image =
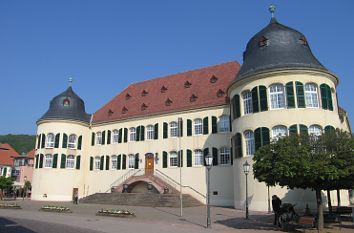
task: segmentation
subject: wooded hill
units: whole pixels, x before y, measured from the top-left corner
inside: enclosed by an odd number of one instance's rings
[[[9,134],[7,135],[0,135],[0,143],[6,143],[10,144],[20,155],[23,152],[27,153],[28,152],[35,148],[36,135],[15,135]]]

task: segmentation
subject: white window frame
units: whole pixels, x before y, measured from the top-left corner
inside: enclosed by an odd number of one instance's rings
[[[194,134],[197,135],[203,135],[203,120],[199,118],[198,118],[194,120]]]
[[[54,148],[55,140],[55,135],[52,133],[48,133],[46,137],[46,148]]]
[[[71,149],[76,149],[77,137],[77,135],[75,134],[70,134],[68,138],[68,148]]]
[[[314,83],[306,83],[304,89],[305,95],[305,99],[306,107],[309,108],[319,108],[319,101],[318,90],[318,86]]]
[[[75,156],[73,155],[68,155],[66,159],[66,168],[70,169],[74,169],[75,167]]]
[[[255,143],[254,132],[250,130],[248,130],[244,132],[245,143],[246,153],[247,156],[251,156],[254,155],[255,151]]]
[[[178,153],[176,151],[172,151],[171,153],[170,151],[169,158],[169,167],[177,167],[178,165]]]
[[[102,132],[98,131],[100,132],[96,132],[96,144],[101,145],[102,143]]]
[[[308,128],[308,134],[314,136],[314,137],[318,137],[322,135],[323,131],[322,127],[318,125],[314,124],[312,126],[311,124]]]
[[[131,127],[130,129],[129,127],[129,141],[133,142],[136,141],[136,128],[135,127]]]
[[[135,169],[135,155],[131,154],[129,155],[128,156],[128,169]]]
[[[253,107],[252,96],[252,92],[250,91],[245,91],[244,93],[243,91],[242,98],[243,96],[243,101],[244,115],[247,115],[253,113]]]
[[[283,137],[288,136],[288,130],[286,126],[282,125],[277,125],[272,128],[272,140],[278,140],[278,139]]]
[[[98,156],[97,155],[94,159],[94,170],[100,170],[101,162],[101,158]]]
[[[178,137],[178,123],[174,121],[172,122],[170,122],[170,137]]]
[[[119,131],[116,129],[115,128],[112,132],[112,143],[118,143],[119,137]]]
[[[221,147],[219,151],[220,161],[220,165],[230,165],[231,163],[231,152],[230,148],[226,147]]]
[[[45,157],[44,164],[44,168],[52,168],[53,166],[53,155],[51,154],[46,154]]]
[[[146,127],[146,131],[147,135],[146,136],[147,140],[153,140],[154,138],[154,127],[153,125],[149,125]]]
[[[118,160],[118,156],[116,155],[112,155],[111,158],[111,169],[113,170],[117,170]]]
[[[229,116],[225,115],[222,115],[221,117],[220,115],[219,122],[218,132],[230,132],[230,121]]]
[[[194,165],[197,166],[203,166],[204,164],[204,158],[203,151],[199,149],[198,150],[194,150]]]
[[[269,88],[269,97],[271,104],[270,103],[271,109],[284,109],[286,106],[285,90],[284,85],[280,84],[272,84]]]

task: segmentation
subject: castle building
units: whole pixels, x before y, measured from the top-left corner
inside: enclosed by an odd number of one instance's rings
[[[97,193],[124,192],[139,193],[144,191],[147,184],[157,193],[165,193],[171,190],[181,190],[203,203],[206,203],[207,183],[207,174],[204,157],[208,155],[213,156],[213,166],[211,170],[211,204],[239,208],[243,208],[245,203],[245,176],[241,167],[246,160],[252,165],[252,157],[258,148],[276,138],[294,133],[308,133],[317,135],[336,128],[351,131],[346,112],[338,106],[336,91],[339,79],[324,67],[314,56],[304,35],[297,31],[281,24],[273,16],[269,24],[248,41],[242,66],[235,61],[132,84],[91,115],[86,113],[84,102],[73,90],[71,86],[62,93],[52,99],[48,110],[37,122],[38,127],[32,190],[32,200],[72,201],[73,193],[78,192],[81,198]],[[253,179],[251,171],[249,178],[249,208],[255,210],[267,210],[269,205],[267,193],[276,194],[288,202],[303,204],[304,200],[315,203],[315,196],[311,191],[301,190],[289,190],[278,187],[269,188]],[[347,192],[342,191],[342,204],[348,201]]]

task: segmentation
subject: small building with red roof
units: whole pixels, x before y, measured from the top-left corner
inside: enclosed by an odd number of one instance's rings
[[[13,163],[14,158],[18,156],[18,152],[8,144],[6,143],[2,143],[4,144],[0,144],[0,172],[1,176],[10,177],[12,173],[12,169]]]

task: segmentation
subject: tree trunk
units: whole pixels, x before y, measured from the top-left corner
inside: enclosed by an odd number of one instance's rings
[[[340,191],[341,190],[337,189],[337,205],[338,207],[341,206],[341,200],[340,195]]]
[[[327,190],[328,207],[329,213],[330,214],[332,214],[332,210],[331,197],[330,190]]]
[[[316,189],[317,208],[318,215],[317,222],[318,220],[317,225],[318,229],[320,232],[323,228],[324,224],[323,207],[322,199],[321,195],[321,191],[320,189]]]

